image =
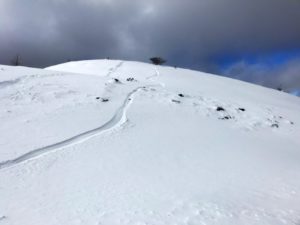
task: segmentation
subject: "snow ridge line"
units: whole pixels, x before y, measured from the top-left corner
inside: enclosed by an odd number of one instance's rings
[[[101,126],[97,128],[93,129],[77,135],[65,140],[43,147],[30,151],[14,159],[5,161],[0,163],[0,170],[17,165],[24,162],[28,161],[41,156],[45,154],[59,150],[68,147],[82,143],[90,139],[103,133],[113,129],[123,124],[128,120],[126,115],[127,111],[134,99],[133,98],[136,93],[140,90],[149,87],[153,87],[158,85],[150,85],[148,86],[138,87],[129,93],[125,99],[123,103],[116,112],[111,119]]]
[[[121,61],[121,62],[117,64],[114,68],[110,69],[110,70],[106,76],[108,77],[112,75],[111,74],[115,73],[124,63],[124,61]]]

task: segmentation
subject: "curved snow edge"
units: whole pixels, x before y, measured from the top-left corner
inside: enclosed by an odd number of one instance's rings
[[[148,86],[138,87],[129,93],[125,99],[122,105],[118,109],[112,118],[100,127],[93,129],[77,135],[65,140],[40,148],[30,151],[14,159],[5,161],[0,163],[0,170],[6,168],[11,167],[16,165],[27,161],[41,156],[45,154],[59,150],[70,146],[79,144],[88,140],[91,138],[113,129],[120,126],[126,122],[127,118],[126,113],[133,100],[134,95],[140,90],[148,87],[157,86],[155,85],[150,85]]]

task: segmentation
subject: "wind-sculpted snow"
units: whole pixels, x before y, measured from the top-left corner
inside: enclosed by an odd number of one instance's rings
[[[40,148],[31,151],[14,159],[2,162],[0,162],[0,170],[9,167],[16,165],[21,163],[38,157],[45,154],[65,148],[74,145],[79,144],[95,136],[99,135],[125,123],[127,119],[126,114],[128,108],[134,99],[134,94],[141,89],[145,89],[147,87],[143,86],[144,87],[139,87],[130,92],[127,96],[121,107],[117,110],[113,117],[107,122],[101,126],[92,130],[82,133],[63,141],[56,143]]]
[[[0,82],[0,88],[6,87],[12,85],[16,84],[17,83],[21,80],[21,78],[17,78],[19,79],[4,81]]]

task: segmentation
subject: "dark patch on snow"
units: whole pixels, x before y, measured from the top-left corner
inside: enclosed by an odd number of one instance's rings
[[[218,106],[216,109],[216,111],[224,111],[226,110],[222,107]]]
[[[244,112],[247,110],[244,108],[240,108],[237,110]]]
[[[172,102],[179,104],[181,103],[181,101],[172,99]]]
[[[180,94],[182,93],[178,94],[179,97],[185,97],[184,94]]]
[[[106,98],[102,98],[101,101],[104,102],[108,102],[110,100]]]
[[[108,102],[110,100],[107,98],[96,97],[97,100],[100,100],[101,98],[101,102]]]
[[[132,77],[130,77],[126,79],[128,82],[132,82],[136,80]]]
[[[224,120],[228,120],[233,118],[230,116],[225,116],[218,119]]]
[[[273,128],[279,128],[279,124],[275,123],[270,126]]]
[[[114,77],[114,81],[117,83],[121,83],[119,79],[115,78]]]
[[[7,219],[7,217],[5,216],[0,216],[0,221]]]

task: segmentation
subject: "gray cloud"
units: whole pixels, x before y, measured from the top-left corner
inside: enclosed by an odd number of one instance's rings
[[[297,90],[300,91],[300,59],[295,59],[274,68],[271,68],[262,63],[253,64],[249,64],[243,61],[237,63],[233,65],[225,71],[225,75],[249,82],[255,83],[272,88],[281,88],[288,92],[292,92]]]
[[[86,0],[0,0],[0,63],[7,63],[16,54],[21,54],[24,64],[35,66],[45,66],[68,60],[110,57],[115,58],[146,60],[151,56],[159,55],[168,59],[169,63],[181,66],[191,66],[207,70],[213,70],[213,59],[222,53],[235,54],[246,52],[253,53],[271,51],[290,48],[300,48],[300,2],[296,0],[190,0],[183,1],[179,0]]]

